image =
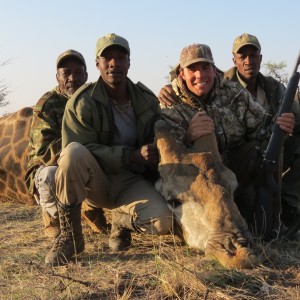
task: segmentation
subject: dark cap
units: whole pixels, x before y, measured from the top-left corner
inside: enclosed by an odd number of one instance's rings
[[[181,68],[184,68],[194,63],[199,62],[207,62],[213,64],[214,64],[212,53],[210,47],[204,44],[193,44],[186,47],[181,51],[180,60],[180,64]]]
[[[100,56],[105,49],[110,46],[114,45],[119,46],[125,49],[128,54],[130,55],[130,50],[128,41],[124,38],[113,33],[111,33],[99,38],[97,41],[96,46],[96,57]]]
[[[56,64],[58,69],[63,60],[67,59],[72,57],[78,59],[86,68],[86,63],[84,57],[83,58],[82,54],[75,50],[71,49],[69,49],[60,54],[58,58],[57,57],[57,62]]]
[[[261,48],[260,44],[257,38],[253,35],[246,33],[244,33],[236,38],[233,43],[232,53],[238,53],[239,50],[243,47],[247,45],[251,45],[255,47],[256,47],[260,52]]]

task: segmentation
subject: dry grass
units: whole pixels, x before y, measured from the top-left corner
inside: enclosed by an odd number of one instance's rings
[[[52,243],[43,235],[39,207],[8,203],[0,203],[0,299],[123,299],[209,299],[213,300],[224,299],[300,299],[300,244],[284,241],[279,241],[266,245],[259,245],[259,250],[264,263],[253,270],[224,270],[217,262],[205,260],[202,254],[181,245],[177,239],[171,236],[161,237],[134,235],[133,245],[129,251],[122,253],[114,253],[109,250],[107,244],[108,236],[90,233],[88,228],[84,228],[86,244],[86,250],[78,260],[64,267],[51,268],[44,264],[44,257]]]

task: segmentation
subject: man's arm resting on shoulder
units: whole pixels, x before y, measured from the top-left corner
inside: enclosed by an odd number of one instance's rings
[[[160,91],[158,98],[159,101],[162,106],[170,106],[176,103],[176,94],[172,88],[172,87],[171,83],[170,85],[165,85]]]

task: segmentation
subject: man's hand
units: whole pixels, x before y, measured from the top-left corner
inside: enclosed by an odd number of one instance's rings
[[[189,124],[189,127],[187,131],[187,140],[191,143],[195,142],[195,140],[196,140],[202,136],[210,134],[215,131],[214,130],[214,123],[211,117],[210,117],[204,112],[199,112],[195,114],[195,115],[191,120]]]
[[[287,134],[292,134],[294,129],[295,123],[295,118],[293,113],[283,113],[282,115],[277,118],[276,122],[283,131]]]
[[[131,156],[130,159],[130,163],[136,163],[145,165],[149,165],[158,164],[159,160],[159,155],[158,150],[156,144],[146,144],[148,145],[143,145],[142,147],[138,149],[133,151]]]
[[[176,103],[176,95],[171,85],[166,85],[161,89],[159,94],[158,99],[160,103],[166,106],[170,106],[175,103]]]

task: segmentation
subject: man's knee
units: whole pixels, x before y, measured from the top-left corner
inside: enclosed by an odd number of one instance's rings
[[[134,225],[142,231],[144,231],[157,235],[163,235],[168,234],[172,230],[173,222],[173,217],[171,212],[168,208],[160,210],[160,213],[155,215],[153,213],[152,217],[146,218],[144,217],[146,216],[140,216],[135,220]]]
[[[45,167],[43,166],[39,168],[36,173],[37,183],[39,184],[43,184],[52,185],[56,182],[54,180],[55,176],[55,173],[57,169],[57,166],[51,166]]]
[[[91,155],[87,148],[81,144],[76,142],[73,142],[69,144],[62,150],[60,157],[58,161],[59,166],[64,165],[71,165],[75,163],[73,162],[77,162],[86,159],[84,158]]]

